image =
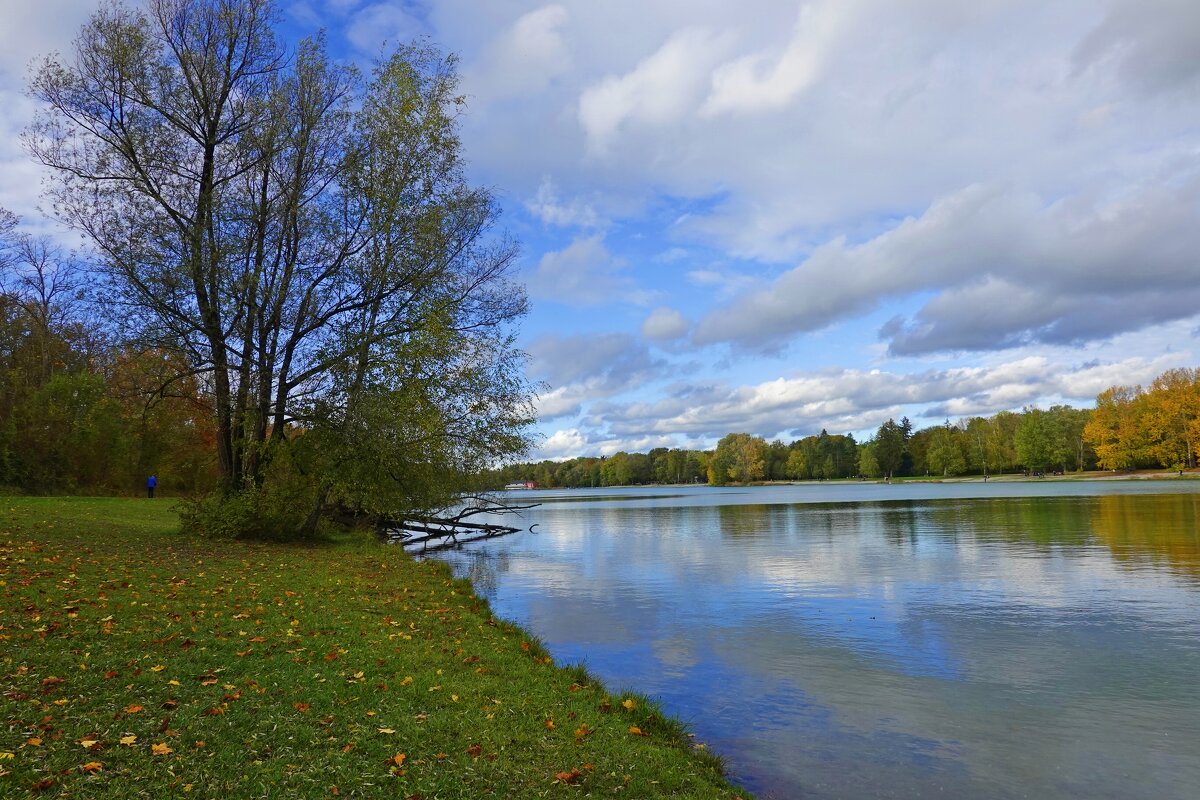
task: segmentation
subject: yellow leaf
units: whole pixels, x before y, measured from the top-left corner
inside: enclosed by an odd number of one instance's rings
[[[31,746],[40,746],[42,743],[42,739],[37,737],[32,737],[27,740],[27,744]]]
[[[451,694],[451,700],[454,702],[458,702],[459,698],[457,694]]]
[[[412,676],[407,676],[402,680],[400,685],[405,686],[412,684],[413,680]]]
[[[628,728],[628,732],[633,735],[640,736],[649,736],[649,734],[643,731],[637,726],[631,726]]]
[[[103,767],[102,762],[92,761],[84,764],[80,767],[81,771],[89,774],[102,771]]]
[[[132,745],[136,743],[137,739],[136,735],[130,735],[123,737],[119,740],[121,745]]]
[[[381,734],[391,735],[395,733],[395,730],[390,728],[381,728],[377,730]]]
[[[89,749],[100,743],[96,740],[85,739],[80,741],[80,745],[85,748]]]
[[[623,707],[628,710],[634,710],[637,705],[635,701],[631,699],[626,699],[622,704]]]
[[[153,667],[151,667],[151,671],[158,673],[166,669],[165,665],[160,664]]]
[[[153,743],[151,749],[152,753],[156,755],[166,755],[171,753],[174,751],[165,743]]]
[[[0,751],[0,760],[9,760],[14,759],[15,755],[13,752]]]

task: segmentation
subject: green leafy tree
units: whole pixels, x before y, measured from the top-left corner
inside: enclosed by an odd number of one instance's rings
[[[966,471],[967,465],[963,432],[946,420],[944,425],[932,429],[926,457],[931,472],[945,476],[957,475]]]
[[[332,505],[430,509],[473,487],[480,467],[525,453],[533,408],[511,327],[526,311],[524,292],[508,278],[517,247],[492,231],[499,211],[492,195],[466,182],[456,121],[462,102],[454,60],[424,46],[403,47],[379,61],[368,80],[330,61],[319,37],[286,49],[274,34],[279,11],[271,0],[148,0],[145,12],[117,3],[103,5],[82,28],[72,59],[47,58],[36,72],[30,90],[46,107],[25,137],[31,151],[58,179],[52,194],[64,220],[91,238],[113,288],[115,303],[142,345],[176,354],[186,373],[199,376],[210,394],[216,461],[224,493],[260,490],[271,477],[304,485],[279,495],[310,504],[306,530]],[[273,472],[269,462],[277,455],[285,461]]]
[[[908,431],[911,426],[899,424],[890,418],[878,428],[874,442],[874,453],[877,464],[884,477],[891,479],[903,465],[907,450]]]

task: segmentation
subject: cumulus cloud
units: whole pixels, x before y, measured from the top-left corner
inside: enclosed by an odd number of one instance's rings
[[[558,226],[571,226],[587,228],[595,228],[601,224],[601,219],[592,205],[578,198],[567,200],[562,199],[553,180],[547,177],[542,180],[535,196],[526,203],[526,209],[534,216],[546,224]]]
[[[636,282],[626,273],[627,261],[612,255],[605,246],[602,233],[575,239],[566,249],[545,253],[528,277],[529,291],[533,297],[576,306],[594,306],[620,299],[637,304],[647,304],[650,299],[650,294],[637,288]]]
[[[1017,409],[1045,398],[1089,400],[1105,388],[1118,383],[1146,382],[1182,360],[1180,354],[1166,354],[1153,358],[1136,357],[1114,361],[1092,361],[1080,364],[1035,355],[987,366],[943,368],[908,374],[881,370],[833,369],[734,387],[723,383],[684,383],[663,398],[651,402],[605,403],[596,407],[588,423],[614,437],[636,437],[680,433],[712,441],[731,431],[746,431],[771,438],[808,435],[823,429],[839,432],[873,429],[889,417],[897,418],[905,413],[936,418]]]
[[[837,39],[846,16],[855,12],[857,3],[850,0],[826,0],[802,5],[793,36],[777,57],[768,51],[741,56],[716,68],[711,77],[712,90],[700,110],[701,115],[710,116],[723,113],[770,111],[787,106],[801,93],[816,82],[827,53],[838,45]]]
[[[671,35],[661,47],[625,75],[607,77],[584,91],[579,100],[578,120],[585,132],[590,152],[606,153],[610,142],[624,123],[644,123],[655,128],[665,125],[692,111],[704,89],[708,74],[705,68],[719,49],[719,39],[714,33],[700,28],[686,28]]]
[[[669,341],[681,338],[686,334],[689,328],[689,324],[685,317],[678,310],[665,307],[660,307],[653,310],[642,323],[641,330],[643,337],[653,341]]]
[[[1105,17],[1078,45],[1074,53],[1075,65],[1082,71],[1110,68],[1124,81],[1136,89],[1153,91],[1194,90],[1200,87],[1200,60],[1195,56],[1200,50],[1200,6],[1190,0],[1120,0],[1110,4]]]
[[[535,9],[522,15],[487,47],[477,61],[470,66],[467,80],[473,91],[485,104],[518,95],[530,95],[543,90],[571,65],[570,53],[564,37],[564,30],[569,18],[568,10],[562,5],[552,4]]]
[[[989,350],[1032,342],[1065,343],[1091,340],[1191,315],[1200,302],[1200,284],[1196,280],[1200,239],[1196,210],[1200,205],[1200,178],[1194,175],[1173,184],[1147,186],[1116,194],[1084,195],[1046,205],[1033,195],[1002,185],[977,185],[940,200],[921,215],[859,245],[840,237],[818,247],[809,258],[764,289],[747,294],[699,321],[694,338],[702,345],[726,340],[748,347],[770,348],[798,333],[817,330],[839,320],[873,310],[881,301],[924,291],[935,295],[912,319],[895,319],[880,331],[894,354],[909,355],[948,350]]]
[[[586,403],[613,396],[668,374],[670,368],[662,359],[653,357],[646,345],[627,333],[573,335],[547,335],[534,340],[527,348],[530,358],[529,373],[532,378],[544,382],[549,388],[538,400],[538,415],[544,420],[578,414]]]

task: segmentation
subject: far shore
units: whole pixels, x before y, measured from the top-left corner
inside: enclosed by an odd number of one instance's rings
[[[981,475],[937,476],[906,476],[893,478],[890,483],[895,484],[926,483],[970,483],[1076,481],[1187,480],[1200,480],[1200,468],[1182,471],[1161,469],[1113,471],[1097,470],[1056,474],[1050,471],[1040,477],[1032,474],[1013,473],[991,474],[986,479]],[[822,485],[829,484],[888,484],[888,480],[881,478],[858,479],[852,477],[846,478],[772,481],[760,481],[749,483],[727,483],[725,487]],[[653,483],[649,484],[633,484],[596,487],[536,487],[536,491],[551,491],[561,489],[607,489],[652,488],[666,489],[711,486],[706,483]]]

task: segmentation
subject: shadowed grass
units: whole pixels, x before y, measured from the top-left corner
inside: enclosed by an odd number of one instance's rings
[[[276,796],[444,798],[604,796],[721,798],[748,797],[722,780],[719,760],[693,744],[684,727],[639,695],[612,696],[581,667],[556,667],[539,642],[494,616],[466,582],[453,580],[441,563],[417,561],[359,535],[305,547],[196,540],[180,535],[170,502],[103,498],[0,498],[0,796],[259,798]]]

